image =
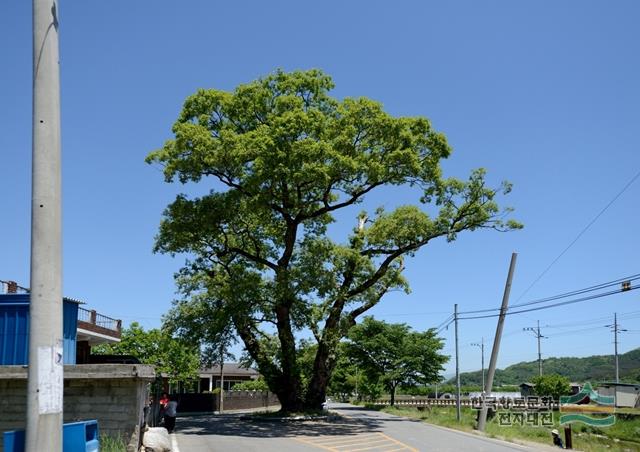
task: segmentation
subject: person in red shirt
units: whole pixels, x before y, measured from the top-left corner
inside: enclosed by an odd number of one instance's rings
[[[164,417],[165,411],[170,399],[169,400],[169,395],[165,392],[163,392],[159,400],[159,418],[162,420]]]

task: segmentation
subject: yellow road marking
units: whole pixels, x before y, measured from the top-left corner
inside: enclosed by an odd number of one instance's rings
[[[374,445],[370,447],[361,448],[357,449],[349,449],[350,452],[363,451],[367,450],[378,449],[382,447],[390,447],[392,446],[384,445]],[[378,442],[382,442],[386,443],[389,441],[385,439],[382,440]]]
[[[372,440],[365,442],[358,443],[347,445],[339,445],[335,447],[343,447],[350,446],[350,447],[363,445],[368,446],[375,445],[373,444],[380,443],[386,443],[389,441],[385,438],[381,438],[383,439],[376,440]],[[368,450],[370,449],[382,447],[383,446],[377,445],[375,446],[356,449],[349,449],[347,450],[354,452],[352,451]],[[341,451],[344,449],[340,449]]]
[[[350,438],[338,437],[339,438],[334,437],[330,439],[321,439],[317,441],[312,441],[316,444],[329,445],[336,442],[339,443],[344,443],[353,441],[357,442],[364,438],[371,437],[371,438],[378,437],[376,433],[361,435],[354,436]]]
[[[299,438],[293,438],[297,441],[304,443],[309,444],[315,447],[326,450],[335,452],[335,449],[324,446],[320,444],[316,444],[313,442],[305,439]]]
[[[313,439],[300,437],[293,438],[300,442],[311,445],[315,447],[333,452],[351,452],[377,449],[382,452],[405,451],[418,452],[418,450],[403,443],[383,433],[378,432],[371,434],[364,434],[346,438],[344,437],[322,437]]]
[[[385,437],[391,441],[397,443],[397,444],[402,446],[413,452],[419,452],[418,450],[407,445],[384,434],[385,433],[381,433],[379,434]]]

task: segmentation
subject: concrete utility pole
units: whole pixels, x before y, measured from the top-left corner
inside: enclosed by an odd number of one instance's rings
[[[27,407],[26,452],[62,451],[63,393],[63,350],[61,226],[61,161],[58,26],[58,9],[56,0],[33,0],[33,102],[32,149],[32,202],[29,355]]]
[[[455,344],[456,366],[456,418],[458,422],[461,421],[461,389],[460,384],[459,361],[458,333],[458,311],[457,309],[458,305],[454,303],[454,312],[455,334]]]
[[[610,325],[606,325],[606,327],[612,328],[611,332],[614,332],[614,344],[615,366],[615,382],[619,384],[619,371],[618,348],[618,333],[621,332],[628,331],[625,329],[621,329],[617,321],[617,313],[614,313],[614,324]]]
[[[487,394],[491,394],[492,388],[500,345],[505,316],[506,315],[513,275],[517,259],[517,253],[512,253],[511,260],[504,292],[493,345],[488,372],[485,393]],[[478,420],[478,431],[484,431],[486,423],[487,413],[487,409],[483,402],[483,405]]]
[[[537,339],[538,354],[538,358],[539,376],[542,376],[543,372],[542,369],[541,346],[541,338],[545,338],[540,332],[540,324],[538,319],[537,323],[537,327],[529,327],[523,328],[523,331],[530,331],[534,333],[534,335]]]
[[[481,359],[482,379],[482,389],[483,395],[485,392],[485,380],[484,359],[484,340],[482,336],[481,341],[481,343],[471,343],[472,346],[476,346],[481,348]]]

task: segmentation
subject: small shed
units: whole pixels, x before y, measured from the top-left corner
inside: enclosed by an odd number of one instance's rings
[[[8,294],[0,294],[0,365],[28,365],[29,341],[29,317],[30,293],[10,293]],[[76,364],[76,337],[79,301],[63,298],[63,364]]]
[[[640,408],[640,384],[621,383],[609,382],[604,382],[599,385],[597,391],[599,395],[615,397],[615,401],[616,407]]]
[[[529,382],[524,382],[519,385],[520,389],[520,393],[522,397],[526,397],[535,395],[535,386],[533,383]]]

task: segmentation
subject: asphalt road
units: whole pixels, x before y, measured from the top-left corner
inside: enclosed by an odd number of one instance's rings
[[[538,450],[518,445],[433,426],[420,422],[344,404],[331,404],[330,409],[341,414],[344,418],[334,421],[315,421],[261,422],[241,420],[239,415],[225,415],[179,418],[173,440],[181,452],[201,452],[254,451],[265,452],[316,451],[325,450],[337,452],[372,451],[384,452],[399,451],[456,451],[505,452]]]

